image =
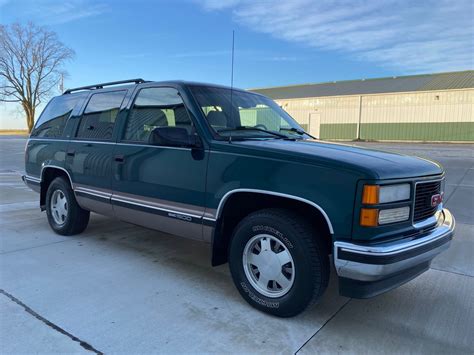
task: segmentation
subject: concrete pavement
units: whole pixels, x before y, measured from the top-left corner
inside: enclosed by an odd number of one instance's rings
[[[242,299],[234,287],[226,265],[214,268],[209,265],[210,252],[205,244],[178,238],[95,215],[85,233],[74,237],[61,237],[50,231],[45,214],[38,210],[38,196],[23,185],[17,173],[22,170],[24,139],[1,137],[0,142],[0,290],[0,345],[3,353],[73,353],[90,352],[117,353],[304,353],[474,353],[474,215],[474,158],[472,145],[372,144],[368,145],[407,153],[411,152],[438,160],[447,168],[447,205],[455,214],[458,224],[457,234],[450,250],[435,260],[430,271],[396,290],[369,300],[353,300],[338,296],[334,271],[330,286],[321,303],[295,318],[280,319],[263,314],[249,307]]]

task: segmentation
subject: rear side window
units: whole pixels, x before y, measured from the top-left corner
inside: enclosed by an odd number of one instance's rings
[[[53,98],[43,111],[36,124],[31,134],[32,137],[36,137],[57,138],[61,137],[68,118],[73,110],[77,103],[83,99],[83,96],[79,95],[64,95]]]
[[[113,92],[98,93],[92,95],[87,105],[81,118],[78,130],[76,136],[77,138],[99,140],[109,140],[111,139],[117,116],[122,102],[127,91],[115,91]]]

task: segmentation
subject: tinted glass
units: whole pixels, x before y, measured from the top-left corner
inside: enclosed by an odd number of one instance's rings
[[[192,124],[183,102],[176,89],[170,88],[146,88],[139,91],[129,116],[123,139],[127,141],[131,141],[143,143],[147,143],[152,130],[158,127],[179,127],[187,129],[189,134],[193,132]]]
[[[31,135],[33,137],[40,137],[57,138],[61,137],[68,118],[76,105],[84,97],[80,95],[63,95],[52,99],[40,116]]]
[[[254,130],[230,131],[228,130],[238,127],[254,127],[262,130],[266,130],[290,136],[299,135],[291,130],[294,129],[302,132],[302,128],[291,117],[273,101],[263,96],[238,90],[233,90],[231,96],[231,90],[226,88],[197,86],[191,88],[191,89],[209,124],[215,132],[222,136],[234,135],[247,136],[258,136],[268,138],[273,136],[265,132]]]
[[[113,130],[120,107],[126,93],[126,91],[115,91],[113,92],[99,93],[92,95],[81,118],[79,128],[76,136],[79,138],[98,140],[110,140],[112,137]]]

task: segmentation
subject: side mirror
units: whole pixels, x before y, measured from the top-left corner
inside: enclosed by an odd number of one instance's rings
[[[168,146],[179,147],[201,147],[201,141],[197,135],[190,135],[185,128],[173,127],[158,127],[153,129],[149,137],[149,144],[156,145]]]

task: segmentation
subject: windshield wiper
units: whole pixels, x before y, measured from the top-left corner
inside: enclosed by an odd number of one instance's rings
[[[236,126],[238,127],[230,128],[226,128],[217,130],[218,133],[224,132],[241,131],[258,131],[270,134],[276,137],[283,139],[289,140],[293,140],[293,138],[289,137],[286,135],[280,133],[265,129],[256,127],[244,126]]]
[[[317,138],[311,135],[303,130],[302,130],[292,127],[291,128],[281,127],[280,130],[281,132],[282,130],[287,131],[294,132],[300,135],[307,135],[312,138],[314,139],[318,139]]]

